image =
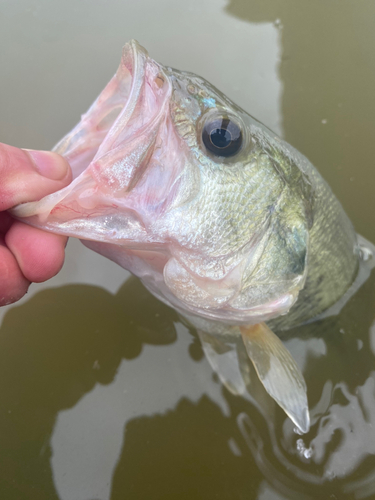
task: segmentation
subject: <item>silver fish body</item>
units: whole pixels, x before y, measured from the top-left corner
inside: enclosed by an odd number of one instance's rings
[[[70,186],[37,202],[21,205],[14,210],[15,215],[42,229],[81,238],[91,248],[115,261],[138,276],[152,293],[177,310],[202,332],[224,338],[242,336],[247,350],[266,389],[304,431],[308,430],[307,406],[303,378],[295,375],[297,368],[282,350],[282,344],[272,340],[272,331],[249,328],[265,321],[275,329],[284,329],[302,323],[322,313],[344,295],[356,277],[360,253],[356,234],[342,207],[325,181],[306,158],[235,104],[205,80],[193,74],[175,70],[155,62],[136,41],[126,44],[118,71],[80,122],[54,149],[68,159],[73,169],[74,179]],[[277,396],[283,389],[273,383],[287,364],[289,369],[280,377],[298,380],[287,395]],[[261,361],[263,351],[280,365],[270,383]],[[219,366],[213,350],[206,348],[212,366]],[[298,399],[288,403],[297,384]],[[262,333],[270,341],[262,352]],[[302,417],[294,416],[300,405]]]

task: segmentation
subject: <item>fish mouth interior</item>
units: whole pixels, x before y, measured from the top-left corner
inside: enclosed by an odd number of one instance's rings
[[[145,69],[148,58],[147,51],[133,40],[123,46],[121,62],[117,72],[87,112],[82,116],[82,120],[74,129],[55,145],[53,151],[66,157],[71,166],[74,180],[88,167],[91,162],[103,155],[108,148],[108,135],[111,130],[124,114],[132,115],[145,77]]]
[[[140,190],[130,199],[135,187],[146,175],[149,165],[154,165],[151,160],[161,127],[167,116],[171,91],[171,84],[162,66],[151,59],[145,50],[134,40],[124,46],[120,64],[116,73],[74,129],[66,135],[53,150],[66,158],[72,168],[73,180],[68,186],[35,202],[29,202],[16,207],[12,213],[17,217],[27,218],[30,224],[58,233],[76,237],[109,242],[129,239],[128,232],[144,241],[144,231],[142,221],[130,216],[124,225],[125,231],[108,231],[109,216],[121,211],[124,216],[132,209],[132,214],[139,210],[147,210],[144,206],[152,193],[154,200],[156,191],[149,188],[152,182],[158,179],[156,171],[144,189],[148,189],[147,196]],[[162,194],[172,185],[174,167],[164,175],[171,177],[161,184],[158,180]]]
[[[116,79],[118,84],[118,88],[112,99],[105,108],[105,112],[96,127],[108,133],[114,125],[116,129],[116,121],[124,122],[124,114],[130,118],[133,113],[138,101],[140,97],[141,89],[144,84],[148,54],[136,41],[132,40],[124,46],[122,54],[121,62],[116,74]],[[106,136],[99,148],[94,158],[99,157],[108,150],[108,137]],[[123,128],[126,124],[126,118],[124,123],[120,123]]]

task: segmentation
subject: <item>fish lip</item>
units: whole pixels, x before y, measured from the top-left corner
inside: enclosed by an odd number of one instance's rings
[[[228,310],[244,316],[250,314],[250,321],[248,316],[242,320],[240,318],[237,324],[241,325],[254,324],[262,321],[266,321],[281,316],[286,315],[297,301],[300,290],[304,287],[307,273],[305,271],[304,274],[297,277],[293,280],[294,284],[294,288],[286,292],[267,302],[247,309],[240,309],[229,307]],[[227,322],[229,323],[233,322],[232,318]],[[226,322],[225,318],[223,321]]]
[[[252,324],[262,321],[268,320],[277,316],[283,315],[287,314],[298,298],[298,294],[300,290],[300,286],[292,291],[289,291],[272,300],[261,305],[255,306],[252,308],[240,311],[243,313],[247,315],[250,313],[252,318],[255,313],[256,317],[250,319],[250,323],[248,317],[244,320],[240,320],[238,324]],[[234,311],[238,314],[239,310],[238,309],[234,309],[230,308],[231,312]],[[260,320],[260,317],[265,319]]]
[[[300,287],[281,295],[275,299],[264,304],[260,305],[244,310],[240,310],[228,307],[221,309],[214,310],[206,309],[199,309],[192,307],[187,304],[182,308],[180,303],[175,304],[173,299],[170,299],[172,306],[182,314],[188,313],[205,319],[229,325],[249,325],[270,320],[281,315],[287,314],[298,298]]]

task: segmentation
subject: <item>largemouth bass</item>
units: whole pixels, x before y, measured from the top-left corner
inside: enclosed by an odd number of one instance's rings
[[[305,157],[244,111],[205,80],[191,73],[178,71],[155,62],[136,41],[125,44],[120,65],[117,72],[79,123],[53,150],[67,157],[75,178],[69,186],[36,202],[23,204],[15,208],[13,214],[33,225],[46,230],[83,239],[88,247],[111,259],[138,276],[151,292],[182,315],[198,330],[206,355],[224,383],[236,394],[243,390],[238,372],[233,371],[233,354],[244,345],[266,390],[285,411],[303,433],[309,430],[309,417],[305,382],[297,365],[281,341],[273,332],[303,323],[325,312],[348,292],[358,273],[361,250],[352,224],[325,181]]]

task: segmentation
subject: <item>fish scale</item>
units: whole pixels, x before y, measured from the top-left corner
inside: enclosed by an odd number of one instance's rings
[[[189,234],[189,248],[197,247],[212,256],[224,255],[229,251],[235,251],[246,243],[254,232],[268,215],[270,204],[275,203],[283,188],[283,182],[277,177],[271,179],[264,170],[260,169],[254,173],[255,179],[253,183],[246,182],[249,176],[242,168],[237,177],[237,183],[223,182],[216,182],[217,178],[222,177],[217,170],[204,181],[202,190],[197,200],[184,209],[184,228],[183,235]],[[175,230],[173,236],[183,245],[185,244],[184,237]],[[245,189],[238,191],[238,177],[245,182]],[[235,206],[239,206],[240,210],[233,209],[233,201]],[[234,178],[232,171],[229,175],[230,180]],[[212,218],[213,212],[217,216],[213,222]],[[256,202],[260,199],[263,206]],[[263,212],[262,217],[256,215]],[[189,219],[186,223],[185,215]]]

